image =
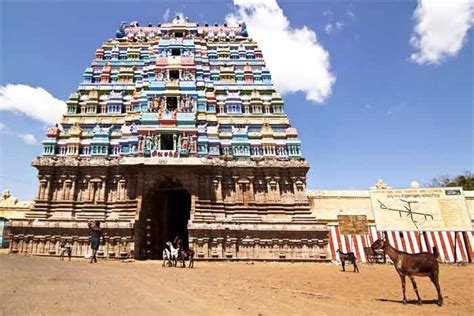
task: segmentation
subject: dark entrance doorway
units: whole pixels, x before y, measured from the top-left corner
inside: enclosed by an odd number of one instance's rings
[[[171,183],[160,187],[147,193],[144,197],[142,204],[136,237],[137,246],[136,251],[138,251],[137,259],[162,259],[162,252],[167,241],[173,241],[176,236],[180,236],[183,241],[184,246],[188,248],[189,236],[187,225],[190,218],[191,199],[189,193],[180,186]]]

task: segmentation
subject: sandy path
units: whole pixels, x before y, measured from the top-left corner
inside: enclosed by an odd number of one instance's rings
[[[161,268],[161,262],[142,262],[124,263],[116,261],[101,261],[97,264],[90,264],[83,260],[76,259],[71,262],[56,259],[2,254],[0,258],[1,277],[0,282],[0,315],[56,315],[61,314],[118,315],[315,315],[408,314],[412,315],[449,314],[471,314],[474,310],[474,303],[471,299],[474,288],[474,266],[441,266],[441,284],[446,304],[441,308],[435,305],[436,291],[428,278],[417,278],[420,294],[426,303],[422,306],[401,304],[401,293],[400,280],[393,267],[388,265],[361,265],[361,273],[340,272],[340,267],[329,264],[291,263],[217,263],[197,262],[195,269]],[[413,301],[416,297],[410,283],[407,292],[408,298]]]

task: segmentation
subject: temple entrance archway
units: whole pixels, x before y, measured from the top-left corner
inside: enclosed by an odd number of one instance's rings
[[[144,193],[138,224],[136,238],[138,249],[138,253],[136,257],[139,259],[162,259],[162,252],[167,241],[173,241],[176,236],[181,236],[184,246],[188,247],[189,235],[187,225],[190,218],[191,202],[191,196],[183,187],[181,183],[167,179],[158,185],[150,188]]]

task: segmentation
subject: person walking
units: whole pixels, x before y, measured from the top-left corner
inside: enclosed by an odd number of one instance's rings
[[[90,220],[88,224],[91,234],[91,243],[92,255],[90,263],[94,263],[93,262],[97,263],[97,252],[99,248],[100,244],[100,240],[101,236],[103,239],[103,235],[102,232],[100,228],[100,222],[98,221],[94,221]]]

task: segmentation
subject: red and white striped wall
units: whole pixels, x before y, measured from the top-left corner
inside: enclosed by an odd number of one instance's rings
[[[357,258],[364,263],[368,261],[363,247],[370,247],[373,242],[379,238],[387,236],[390,245],[399,250],[410,253],[427,252],[432,252],[432,248],[436,246],[440,254],[439,261],[455,263],[455,251],[456,253],[456,262],[469,262],[469,254],[474,263],[474,256],[473,252],[474,246],[474,231],[464,232],[425,232],[401,231],[391,231],[385,232],[377,231],[375,226],[369,226],[369,235],[341,235],[338,226],[330,226],[329,241],[330,252],[332,260],[339,261],[339,256],[336,251],[339,249],[344,252],[354,252]]]

